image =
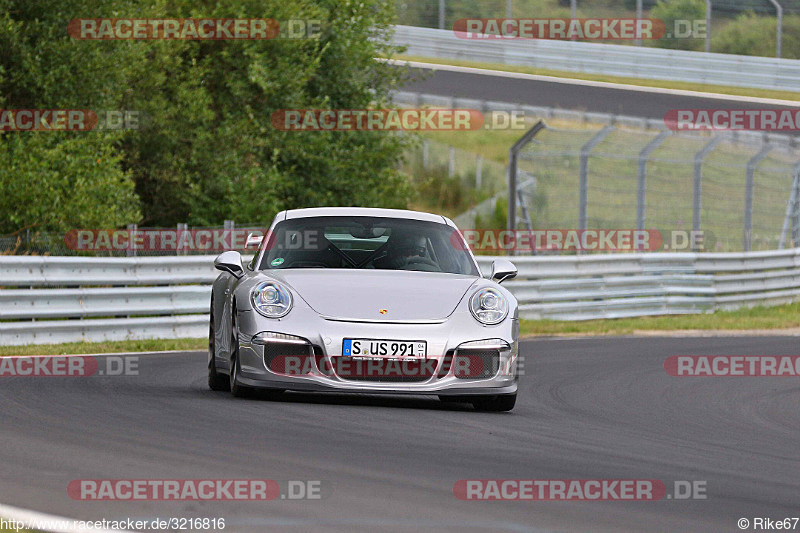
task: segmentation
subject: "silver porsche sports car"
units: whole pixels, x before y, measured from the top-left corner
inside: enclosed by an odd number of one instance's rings
[[[475,259],[454,223],[444,216],[412,211],[368,208],[313,208],[279,212],[263,238],[253,259],[245,266],[238,251],[223,252],[214,263],[221,272],[212,289],[208,368],[210,389],[227,390],[240,397],[260,388],[266,396],[287,391],[438,395],[441,400],[468,402],[481,411],[511,411],[516,401],[518,377],[518,307],[515,297],[499,283],[518,274],[515,265],[504,259],[495,260],[489,279],[482,277]]]

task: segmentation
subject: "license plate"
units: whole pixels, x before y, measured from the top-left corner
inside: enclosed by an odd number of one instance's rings
[[[343,346],[343,356],[350,356],[398,357],[413,357],[418,358],[427,356],[427,347],[425,341],[409,341],[387,340],[365,339],[344,339]]]

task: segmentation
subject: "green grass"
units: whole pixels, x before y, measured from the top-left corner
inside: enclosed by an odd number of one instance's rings
[[[714,93],[741,96],[745,96],[800,101],[800,92],[759,89],[696,83],[645,79],[571,72],[512,65],[449,59],[434,58],[404,55],[398,55],[393,59],[401,60],[487,69],[528,74],[541,75],[583,80],[661,88]]]
[[[562,335],[579,334],[618,335],[631,334],[642,331],[720,330],[775,330],[800,327],[800,302],[781,306],[744,308],[732,311],[720,311],[708,314],[676,315],[581,321],[573,322],[549,320],[520,320],[520,336]]]
[[[113,341],[94,343],[85,342],[39,345],[11,346],[0,346],[0,356],[52,355],[84,354],[128,352],[143,352],[177,350],[206,350],[208,345],[208,339],[165,339],[143,340]]]
[[[526,132],[515,130],[478,130],[474,131],[431,131],[421,132],[419,136],[463,150],[477,154],[481,154],[484,158],[504,165],[508,165],[509,148]]]

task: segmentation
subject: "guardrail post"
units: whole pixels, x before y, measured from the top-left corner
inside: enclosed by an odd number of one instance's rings
[[[649,142],[639,153],[638,168],[637,179],[638,177],[637,200],[637,230],[643,230],[645,225],[646,195],[646,167],[648,159],[651,154],[666,138],[671,133],[667,132],[662,132]]]
[[[517,204],[516,192],[518,187],[517,181],[518,161],[519,151],[530,142],[541,130],[546,128],[545,123],[540,119],[535,125],[518,139],[512,146],[509,151],[508,182],[508,202],[507,229],[512,231],[516,229],[517,222],[516,218]]]
[[[745,209],[743,244],[743,251],[750,251],[752,244],[752,220],[753,204],[754,182],[754,171],[759,162],[763,160],[772,149],[772,145],[766,144],[759,152],[748,161],[746,168]]]
[[[702,163],[705,158],[722,140],[722,136],[716,136],[710,140],[700,151],[695,154],[694,161],[693,190],[693,206],[692,229],[695,232],[700,231],[701,221],[702,191]]]
[[[578,225],[580,230],[586,230],[588,226],[588,160],[592,149],[600,143],[609,133],[615,129],[613,126],[606,126],[592,137],[589,141],[582,146],[580,152],[579,179],[579,218]]]

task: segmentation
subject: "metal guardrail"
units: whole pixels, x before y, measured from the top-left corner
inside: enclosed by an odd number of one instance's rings
[[[468,40],[457,37],[453,31],[397,25],[395,29],[394,42],[407,47],[406,55],[517,65],[561,71],[629,77],[790,91],[800,91],[800,60],[782,59],[619,45],[537,39]]]
[[[210,284],[216,276],[212,256],[120,258],[0,256],[0,345],[10,345],[157,338],[203,338],[207,333]],[[504,284],[519,300],[521,318],[575,320],[651,315],[697,313],[757,304],[777,304],[800,300],[800,248],[790,250],[738,253],[646,253],[564,256],[514,256],[520,275]],[[478,262],[484,274],[488,274],[494,257],[478,256]]]

